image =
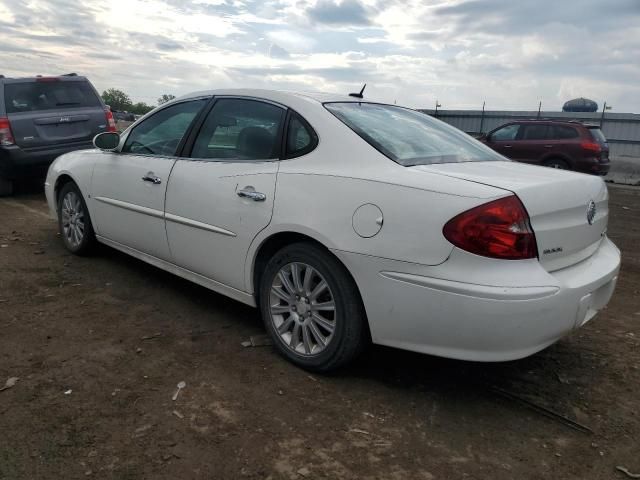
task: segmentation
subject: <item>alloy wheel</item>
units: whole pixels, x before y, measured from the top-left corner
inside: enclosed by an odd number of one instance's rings
[[[78,248],[84,239],[85,231],[85,214],[80,197],[74,191],[70,191],[63,197],[61,212],[61,219],[63,235],[69,246],[73,248]]]
[[[297,354],[307,356],[313,356],[322,352],[331,342],[336,326],[336,307],[334,297],[329,285],[323,276],[315,269],[307,264],[299,262],[285,264],[273,279],[270,291],[269,308],[271,320],[280,339],[288,348]]]

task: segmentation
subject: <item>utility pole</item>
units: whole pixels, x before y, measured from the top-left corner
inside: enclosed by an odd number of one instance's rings
[[[485,112],[485,105],[486,101],[483,101],[482,111],[481,118],[479,133],[482,134],[483,132],[483,128]]]
[[[539,120],[541,113],[541,106],[542,102],[540,100],[539,105],[537,117]]]
[[[442,106],[438,101],[439,100],[436,100],[435,107],[434,117],[437,117],[438,109],[438,108]]]
[[[600,128],[603,125],[605,117],[605,110],[611,110],[612,108],[611,106],[607,106],[607,104],[605,100],[601,116],[600,123]]]

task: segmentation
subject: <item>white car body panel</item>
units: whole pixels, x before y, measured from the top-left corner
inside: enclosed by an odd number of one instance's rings
[[[52,213],[56,213],[55,189],[60,176],[70,175],[82,191],[95,224],[99,240],[143,260],[250,305],[255,305],[254,267],[261,246],[275,234],[295,232],[311,238],[328,248],[346,267],[359,287],[374,343],[455,358],[485,361],[511,360],[535,353],[588,321],[609,301],[616,283],[621,254],[606,236],[608,194],[601,178],[505,161],[457,163],[406,167],[397,164],[373,148],[323,107],[321,101],[355,101],[351,98],[257,90],[224,90],[196,93],[186,98],[216,95],[260,98],[291,108],[307,120],[316,132],[320,143],[310,154],[289,160],[244,163],[145,158],[125,163],[121,154],[92,151],[75,152],[58,158],[49,170],[46,191]],[[462,211],[516,193],[529,213],[538,244],[540,259],[510,261],[480,257],[454,247],[442,234],[443,225]],[[237,197],[237,190],[249,186],[267,196],[263,203]],[[163,179],[162,187],[144,184],[138,179],[150,170]],[[592,225],[586,223],[586,209],[591,200],[597,206]],[[126,202],[140,207],[133,210],[116,202]]]

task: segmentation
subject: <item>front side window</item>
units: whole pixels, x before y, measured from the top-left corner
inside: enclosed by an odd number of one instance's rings
[[[195,140],[191,157],[199,159],[262,160],[278,158],[281,150],[281,126],[283,122],[285,110],[274,105],[255,100],[233,99],[226,98],[218,100],[204,122]]]
[[[314,149],[318,141],[317,136],[311,127],[306,124],[297,114],[292,113],[289,122],[287,132],[286,153],[286,157],[289,158],[297,157],[308,153]]]
[[[511,141],[515,140],[517,135],[520,128],[520,124],[512,124],[501,128],[497,130],[491,134],[491,141]]]
[[[174,156],[180,142],[193,120],[206,103],[207,98],[174,104],[161,110],[146,119],[134,128],[127,138],[122,152],[147,155]]]
[[[383,154],[401,165],[406,166],[479,161],[494,161],[505,160],[500,155],[463,132],[425,114],[409,109],[388,105],[354,102],[337,102],[324,104],[329,111],[367,142]]]

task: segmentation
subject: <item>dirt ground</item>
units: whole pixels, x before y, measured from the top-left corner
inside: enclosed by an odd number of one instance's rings
[[[310,375],[281,359],[270,346],[244,348],[240,343],[264,331],[256,311],[105,247],[92,258],[77,258],[64,251],[53,221],[47,219],[43,194],[30,189],[0,203],[0,388],[8,377],[20,377],[15,387],[0,392],[0,479],[302,479],[306,478],[429,479],[626,479],[616,465],[640,474],[640,188],[611,187],[610,236],[623,251],[623,269],[611,305],[582,329],[544,351],[525,360],[499,364],[459,362],[376,347],[350,367],[331,376]],[[507,391],[587,427],[592,433],[535,410],[501,392]],[[175,402],[171,400],[179,381],[187,382]]]

